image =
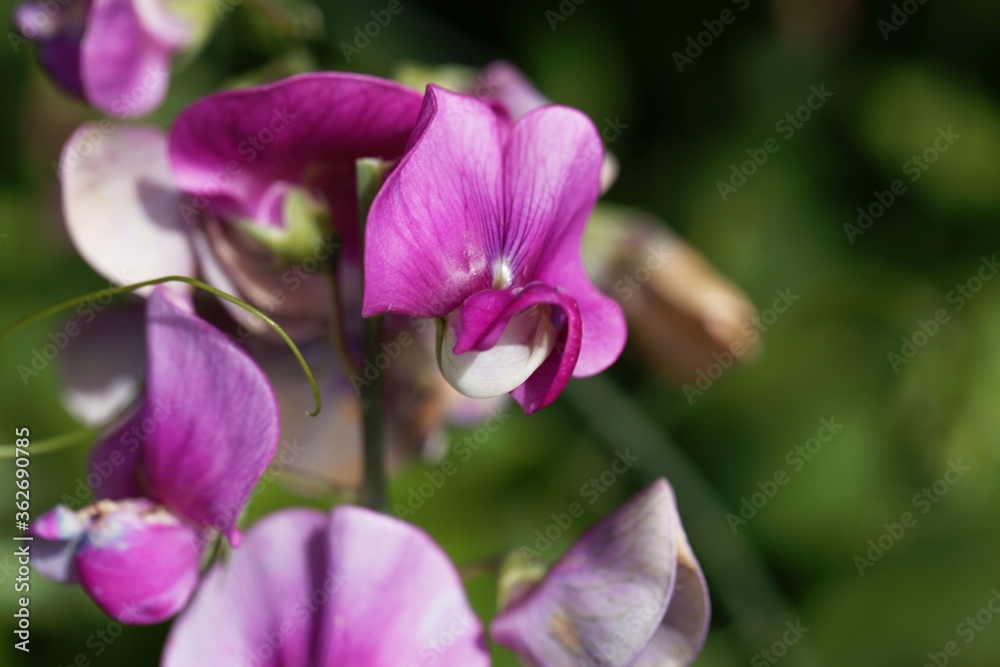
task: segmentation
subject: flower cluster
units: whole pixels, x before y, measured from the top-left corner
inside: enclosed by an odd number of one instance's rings
[[[37,569],[57,582],[78,583],[103,611],[125,623],[158,623],[177,615],[161,663],[169,667],[196,665],[489,665],[485,630],[466,598],[458,570],[426,532],[371,509],[338,503],[328,512],[288,507],[253,524],[244,539],[238,525],[246,505],[275,463],[346,498],[371,499],[373,481],[414,459],[444,456],[442,431],[451,423],[478,424],[513,398],[527,416],[553,403],[573,378],[596,375],[615,363],[626,343],[626,317],[656,365],[683,379],[700,359],[739,340],[739,322],[753,310],[744,297],[685,244],[639,214],[596,205],[619,169],[592,121],[580,111],[550,103],[511,64],[495,63],[476,76],[424,77],[417,86],[351,73],[319,72],[210,95],[183,109],[167,130],[151,125],[123,125],[110,134],[86,123],[67,141],[60,164],[64,220],[76,249],[95,270],[117,284],[177,277],[226,297],[198,299],[185,285],[144,286],[137,301],[99,315],[65,353],[63,398],[73,415],[104,430],[91,458],[94,500],[82,508],[60,505],[38,518],[30,528],[45,548]],[[509,557],[499,576],[500,611],[488,625],[489,635],[533,667],[688,665],[697,656],[708,628],[707,586],[681,524],[672,489],[662,478],[594,525],[551,568]],[[15,13],[20,32],[37,43],[42,67],[68,92],[119,118],[149,113],[167,94],[169,62],[204,37],[204,21],[169,0],[69,0],[50,13],[46,3],[25,2]],[[308,386],[291,376],[269,317],[303,349],[327,406],[320,417],[302,416]],[[644,289],[637,271],[624,295],[615,278],[641,266],[647,245],[666,271]],[[214,559],[216,543],[233,549],[226,559]],[[665,327],[670,345],[654,342]]]

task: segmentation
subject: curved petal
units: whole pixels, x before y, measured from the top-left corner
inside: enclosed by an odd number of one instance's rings
[[[333,169],[326,181],[354,183],[354,162],[363,157],[394,159],[402,153],[416,121],[421,99],[419,94],[393,82],[363,75],[326,72],[299,75],[262,87],[216,93],[188,107],[175,121],[170,137],[170,157],[180,188],[196,197],[195,202],[220,214],[229,214],[279,224],[269,192],[276,183],[301,183],[318,178],[320,182],[311,184],[339,194],[343,187],[324,187],[322,171]],[[357,225],[353,219],[346,221],[352,228]],[[353,184],[348,191],[354,196]]]
[[[59,505],[40,516],[32,522],[29,533],[34,537],[39,538],[31,547],[33,567],[44,576],[56,582],[67,584],[78,583],[75,562],[75,552],[87,529],[88,522],[66,505]]]
[[[626,333],[625,320],[617,303],[597,290],[585,273],[582,258],[583,233],[586,221],[598,198],[603,151],[602,143],[592,123],[581,113],[571,109],[552,106],[533,111],[514,124],[505,153],[505,197],[509,227],[504,246],[515,284],[523,276],[563,288],[573,296],[580,308],[583,329],[580,356],[573,373],[577,378],[592,375],[603,370],[616,360],[624,346]]]
[[[72,320],[75,334],[61,354],[58,367],[60,396],[63,405],[71,415],[79,421],[90,426],[105,425],[135,402],[141,392],[146,357],[144,327],[145,314],[138,303],[98,311],[94,308],[87,309]],[[71,325],[67,324],[63,331],[67,331]]]
[[[110,616],[126,624],[148,624],[163,621],[177,613],[187,602],[198,583],[202,546],[196,529],[162,508],[145,499],[114,503],[103,501],[95,506],[97,515],[76,552],[76,567],[81,585],[98,606]]]
[[[143,446],[149,434],[157,428],[158,422],[147,415],[145,403],[130,413],[103,438],[93,450],[88,467],[87,484],[96,499],[107,499],[118,500],[144,496],[139,473],[143,452]]]
[[[251,359],[221,332],[193,315],[180,296],[159,287],[148,301],[147,340],[149,355],[145,417],[149,422],[143,456],[143,471],[153,496],[187,519],[217,529],[234,542],[240,537],[235,523],[256,484],[275,452],[279,429],[276,401],[266,377]]]
[[[570,549],[538,585],[517,596],[491,623],[491,632],[497,643],[516,651],[533,667],[572,667],[583,661],[615,667],[626,667],[632,664],[649,643],[663,620],[675,588],[679,535],[679,520],[672,491],[662,478],[589,529]]]
[[[632,667],[683,667],[692,663],[701,651],[710,623],[710,600],[706,582],[682,527],[678,521],[678,566],[675,584],[669,607],[661,625],[656,630],[652,641]]]
[[[552,102],[540,93],[530,80],[514,65],[506,61],[494,61],[485,66],[479,76],[469,84],[469,93],[481,97],[489,96],[497,99],[515,120],[539,107],[550,105]]]
[[[509,392],[528,414],[550,404],[566,386],[576,363],[580,347],[580,314],[574,299],[566,292],[541,283],[532,283],[523,288],[484,291],[473,294],[463,305],[456,333],[448,330],[442,342],[441,365],[443,373],[456,389],[475,396],[484,397]],[[456,340],[450,352],[444,346],[451,340]]]
[[[140,126],[117,126],[104,122],[84,124],[75,132],[64,147],[60,164],[64,216],[69,234],[78,251],[97,272],[114,283],[123,284],[174,274],[194,275],[194,258],[181,212],[182,196],[175,186],[166,157],[166,136],[157,128]]]
[[[368,667],[392,667],[414,664],[433,664],[440,667],[487,667],[489,663],[482,626],[470,608],[457,572],[448,558],[426,534],[409,524],[359,507],[339,506],[332,511],[329,533],[330,572],[341,576],[342,585],[333,592],[327,606],[321,634],[322,648],[317,665],[364,665]]]
[[[83,100],[84,92],[80,72],[80,45],[86,23],[87,7],[83,2],[74,1],[61,8],[53,15],[50,8],[41,2],[27,2],[17,6],[14,13],[14,23],[21,34],[37,43],[39,60],[44,70],[66,92]]]
[[[418,124],[407,152],[396,169],[388,176],[373,203],[368,218],[365,243],[365,279],[363,312],[366,317],[384,311],[427,317],[440,317],[452,312],[473,292],[490,288],[494,261],[500,260],[501,190],[501,145],[506,126],[488,104],[431,85],[428,89]]]
[[[192,665],[219,665],[253,664],[257,667],[296,667],[317,664],[313,659],[322,604],[339,581],[326,567],[326,532],[328,517],[317,510],[293,509],[274,513],[252,527],[243,544],[225,563],[217,563],[204,579],[192,603],[173,625],[161,661],[162,667],[188,667]]]
[[[159,106],[166,94],[169,84],[171,55],[175,46],[147,34],[133,0],[93,0],[87,22],[87,28],[82,41],[80,55],[82,81],[87,99],[95,107],[120,119],[144,115]]]

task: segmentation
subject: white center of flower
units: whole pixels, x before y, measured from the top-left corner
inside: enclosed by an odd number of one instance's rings
[[[555,347],[558,332],[551,319],[551,308],[546,305],[535,305],[511,318],[496,344],[488,350],[467,352],[458,356],[453,353],[455,338],[451,325],[452,319],[459,316],[459,311],[455,311],[448,318],[442,338],[439,357],[442,374],[453,387],[464,395],[476,398],[488,398],[508,393],[523,384],[543,363]]]
[[[513,274],[509,259],[502,256],[493,264],[493,283],[492,288],[498,290],[505,289],[511,285],[513,281]]]

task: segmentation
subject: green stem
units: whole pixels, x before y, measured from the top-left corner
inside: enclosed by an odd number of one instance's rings
[[[53,452],[86,442],[92,441],[101,433],[99,429],[87,427],[51,438],[46,440],[34,441],[27,447],[18,447],[14,445],[0,445],[0,460],[15,458],[17,449],[26,450],[30,455],[39,455]]]
[[[307,413],[316,417],[321,411],[321,399],[319,389],[312,372],[299,349],[283,329],[274,320],[254,306],[238,298],[196,279],[183,276],[168,276],[123,286],[106,288],[64,301],[27,316],[0,330],[0,341],[15,331],[44,318],[105,295],[115,296],[132,292],[145,287],[171,282],[182,282],[207,292],[240,307],[258,317],[276,332],[289,347],[300,364],[312,387],[316,406],[313,412]]]
[[[361,491],[361,498],[366,505],[377,510],[384,511],[388,504],[387,475],[385,458],[383,374],[379,372],[374,379],[360,384],[360,400],[362,412],[364,481]],[[388,165],[376,160],[361,159],[357,163],[357,177],[359,238],[364,242],[367,216],[375,196],[381,184],[384,172]],[[363,321],[363,359],[375,359],[380,352],[383,335],[383,317],[376,315]]]

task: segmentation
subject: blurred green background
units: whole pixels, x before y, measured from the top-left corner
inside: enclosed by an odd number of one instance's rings
[[[691,541],[708,577],[714,609],[712,630],[698,666],[771,665],[758,653],[781,639],[787,621],[810,629],[778,662],[789,665],[921,666],[953,640],[961,650],[948,664],[990,667],[1000,664],[1000,617],[971,634],[958,626],[985,606],[1000,582],[1000,280],[984,282],[971,299],[948,297],[1000,250],[1000,4],[990,0],[963,0],[898,3],[916,12],[891,32],[892,3],[860,0],[678,3],[518,0],[491,7],[459,2],[405,2],[403,12],[348,64],[340,49],[384,2],[320,3],[324,22],[281,20],[280,3],[246,0],[222,20],[203,52],[175,74],[168,101],[150,120],[165,126],[189,102],[252,72],[345,69],[389,76],[401,60],[479,66],[500,57],[517,63],[551,99],[584,109],[600,128],[611,119],[626,126],[610,146],[622,162],[621,177],[605,199],[646,209],[670,223],[765,309],[786,288],[800,298],[763,333],[764,353],[756,363],[728,371],[692,401],[677,387],[649,374],[644,361],[631,349],[608,375],[576,383],[553,407],[526,420],[518,411],[468,462],[453,456],[460,471],[410,519],[428,530],[460,564],[530,542],[579,496],[582,484],[608,467],[615,448],[629,447],[641,458],[545,555],[555,557],[578,533],[657,475],[672,480]],[[76,256],[63,231],[53,162],[70,131],[94,113],[60,95],[38,71],[32,48],[0,48],[4,104],[0,105],[0,324],[105,283]],[[81,655],[93,665],[155,665],[168,626],[129,628],[116,639],[117,629],[77,588],[53,585],[35,575],[32,585],[32,652],[27,660],[5,630],[0,665],[69,665]],[[25,386],[16,369],[59,323],[53,319],[0,343],[0,441],[12,442],[14,427],[27,425],[38,439],[77,428],[58,403],[52,367]],[[51,507],[82,472],[87,448],[82,446],[32,460],[32,513]],[[0,576],[4,629],[13,609],[13,465],[1,461]],[[717,184],[773,136],[781,148],[724,202]],[[898,178],[907,190],[854,242],[844,229]],[[734,533],[727,517],[780,470],[790,481]],[[888,358],[942,307],[950,318],[896,373]],[[860,576],[856,560],[907,510],[917,522]],[[905,165],[949,126],[960,137],[914,182]],[[736,18],[679,72],[675,55],[728,8]],[[813,85],[834,93],[791,137],[775,124],[805,102]],[[959,460],[969,471],[923,514],[913,498]],[[844,425],[808,463],[794,467],[785,455],[816,435],[824,418]],[[274,484],[251,506],[251,519],[285,504],[309,502]],[[484,620],[492,615],[496,596],[488,576],[469,579],[469,593]],[[397,500],[424,479],[419,466],[393,483]],[[516,665],[513,656],[497,649],[495,665]],[[312,16],[296,1],[289,15]],[[1,2],[6,21],[13,4]]]

